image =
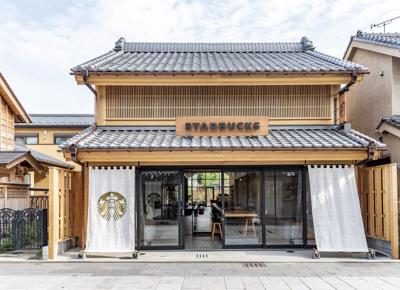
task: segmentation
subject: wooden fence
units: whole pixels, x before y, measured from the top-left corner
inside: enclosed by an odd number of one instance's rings
[[[366,236],[385,241],[390,241],[392,256],[394,258],[399,258],[398,209],[397,174],[397,164],[384,165],[365,168],[359,168],[358,173],[360,202]]]
[[[29,207],[29,184],[18,183],[2,182],[0,185],[0,208],[10,208],[16,210],[21,210]]]
[[[58,243],[71,239],[72,245],[75,245],[75,240],[76,232],[80,232],[80,227],[78,230],[76,227],[78,223],[75,222],[75,216],[76,206],[79,206],[79,198],[81,190],[79,181],[80,177],[80,173],[78,172],[56,168],[49,168],[49,199],[48,203],[49,209],[49,257],[50,259],[55,257],[57,253]]]

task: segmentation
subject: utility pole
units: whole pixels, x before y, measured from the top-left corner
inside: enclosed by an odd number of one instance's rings
[[[400,17],[400,16],[399,16],[392,18],[377,24],[371,24],[370,29],[371,27],[371,30],[375,28],[383,27],[383,31],[385,34],[386,30],[386,25],[391,24],[393,20],[399,19]]]

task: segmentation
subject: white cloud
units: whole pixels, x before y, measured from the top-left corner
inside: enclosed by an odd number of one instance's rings
[[[1,4],[0,15],[0,68],[29,112],[37,113],[42,112],[91,112],[93,108],[91,92],[86,88],[77,86],[69,74],[69,69],[82,62],[99,55],[111,49],[118,38],[123,35],[129,41],[298,41],[303,35],[307,35],[321,51],[341,57],[351,35],[359,29],[369,31],[369,25],[398,15],[400,5],[397,0],[367,0],[361,1],[333,0],[275,0],[271,1],[259,0],[180,1],[168,0],[141,1],[123,0],[114,1],[102,0],[71,1],[62,7],[52,7],[45,11],[47,1],[41,1],[40,13],[32,7],[26,8],[16,5],[17,1],[8,0]],[[400,20],[387,27],[400,32]]]

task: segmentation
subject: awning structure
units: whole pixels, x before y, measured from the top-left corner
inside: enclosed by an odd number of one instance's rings
[[[354,166],[308,166],[309,175],[311,199],[315,237],[318,251],[323,252],[368,252],[368,248],[363,225],[359,199],[356,184]]]

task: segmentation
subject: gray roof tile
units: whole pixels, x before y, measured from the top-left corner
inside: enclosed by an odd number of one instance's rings
[[[150,150],[159,149],[159,150],[183,148],[194,149],[236,149],[240,148],[251,149],[284,149],[313,148],[317,149],[332,148],[366,148],[373,141],[379,148],[384,148],[385,145],[369,137],[351,129],[342,129],[336,126],[326,126],[276,127],[272,126],[269,130],[269,134],[265,136],[226,136],[222,137],[214,136],[210,137],[202,136],[186,137],[176,136],[174,127],[106,127],[88,128],[76,136],[59,146],[62,148],[67,148],[73,144],[79,149],[145,149]]]
[[[29,127],[71,127],[84,128],[89,126],[94,123],[94,114],[30,114],[30,118],[32,119],[32,123],[21,123],[14,125],[18,128]]]
[[[22,145],[18,144],[17,144],[15,148],[16,151],[21,152],[30,152],[31,155],[39,162],[44,163],[55,166],[69,169],[73,169],[75,167],[69,163],[63,161],[45,154]]]
[[[400,115],[393,115],[389,117],[386,117],[382,118],[381,124],[384,123],[388,124],[392,126],[400,129]]]
[[[301,42],[285,43],[139,43],[118,41],[115,49],[101,56],[86,62],[71,69],[73,74],[79,74],[84,70],[101,73],[114,72],[137,73],[165,73],[169,74],[176,73],[205,73],[209,74],[230,73],[283,73],[287,72],[300,73],[341,72],[346,73],[355,71],[362,73],[368,71],[363,66],[315,51],[310,41],[305,38]]]
[[[351,38],[354,40],[371,43],[373,44],[394,48],[400,48],[400,33],[368,33],[360,31],[357,31],[357,34]]]
[[[2,165],[6,165],[24,155],[28,152],[25,151],[0,151],[0,164]]]

